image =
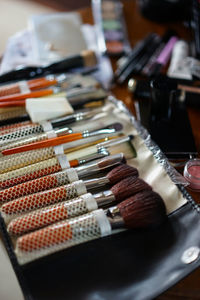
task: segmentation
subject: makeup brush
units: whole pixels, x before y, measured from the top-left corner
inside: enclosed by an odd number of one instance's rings
[[[131,193],[134,187],[134,183],[138,176],[138,171],[134,168],[125,164],[121,164],[108,172],[106,176],[87,180],[82,180],[76,181],[70,184],[61,186],[45,191],[33,194],[10,201],[2,205],[1,209],[1,213],[6,223],[17,215],[50,205],[78,197],[79,196],[87,193],[88,191],[102,187],[108,184],[112,186],[123,178],[130,178],[125,183],[129,183],[129,188],[126,184],[126,190],[117,189],[117,194],[123,196]],[[121,187],[125,185],[121,180]],[[116,190],[111,188],[111,191],[116,192]],[[142,189],[144,186],[142,184]]]
[[[89,149],[94,146],[105,141],[111,141],[109,140],[120,138],[121,134],[117,135],[107,136],[100,138],[98,136],[94,137],[91,141],[82,140],[73,143],[67,144],[69,147],[65,148],[66,144],[56,147],[52,147],[44,148],[36,150],[24,152],[7,156],[3,156],[0,152],[0,174],[4,173],[24,167],[53,158],[54,157],[62,154],[71,156],[70,152],[76,153],[82,150],[89,148]],[[76,156],[76,160],[82,156],[85,156],[85,153],[80,153],[82,154]],[[99,153],[98,151],[96,159],[99,158]],[[73,158],[74,160],[74,155]]]
[[[125,160],[123,153],[119,153],[119,154],[108,156],[99,160],[93,162],[76,168],[71,168],[52,174],[45,176],[20,184],[14,186],[0,191],[0,203],[8,201],[27,195],[47,190],[76,181],[82,178],[90,176],[97,173],[102,172],[106,169],[114,166]]]
[[[2,97],[10,95],[20,95],[31,92],[36,90],[41,89],[52,86],[56,86],[65,88],[69,90],[75,87],[97,86],[99,86],[99,82],[93,77],[89,75],[62,73],[63,74],[55,75],[49,75],[45,77],[41,77],[36,79],[19,81],[14,83],[5,84],[0,86],[0,97]]]
[[[4,155],[8,155],[27,151],[34,150],[39,148],[43,148],[55,146],[66,143],[86,138],[93,136],[104,134],[111,134],[117,132],[122,131],[123,127],[121,123],[113,123],[109,125],[107,125],[107,126],[97,130],[91,131],[86,130],[82,132],[73,133],[61,136],[54,138],[50,138],[46,140],[36,142],[21,146],[10,149],[3,150],[2,153]]]
[[[101,209],[96,210],[78,217],[62,221],[33,232],[24,235],[18,238],[16,244],[15,252],[19,263],[23,264],[55,252],[92,240],[109,235],[115,232],[115,229],[121,228],[134,229],[158,226],[166,219],[166,211],[164,203],[161,197],[156,193],[152,191],[146,191],[141,193],[139,193],[122,202],[115,207],[111,208],[106,212]]]
[[[49,121],[38,123],[30,123],[26,126],[17,128],[7,133],[0,135],[0,145],[2,145],[10,143],[10,147],[1,148],[0,151],[9,148],[13,148],[17,146],[23,145],[34,142],[40,140],[48,139],[48,136],[52,136],[52,134],[55,136],[61,136],[68,133],[72,133],[72,129],[67,127],[68,124],[76,123],[81,121],[90,119],[99,113],[103,112],[102,108],[98,108],[94,109],[90,109],[89,111],[85,111],[73,114],[60,118],[55,119],[51,121]]]
[[[105,190],[102,192],[95,194],[88,193],[74,199],[66,201],[40,209],[39,209],[16,218],[11,221],[8,226],[8,232],[13,235],[21,235],[26,233],[54,223],[62,220],[67,219],[81,215],[100,208],[104,208],[113,205],[114,203],[123,201],[127,197],[123,197],[130,194],[124,190],[127,189],[126,180],[122,180],[123,184],[118,183],[113,186],[112,190]],[[142,180],[138,178],[134,186],[131,191],[131,197],[135,194],[140,190],[142,191],[151,190],[151,187]],[[117,190],[120,190],[119,194],[118,194]],[[131,181],[134,181],[133,177]],[[138,188],[140,184],[140,189],[139,189]]]
[[[50,174],[55,173],[69,167],[76,167],[80,165],[84,164],[88,162],[102,157],[123,152],[126,159],[131,159],[137,155],[135,150],[131,142],[133,136],[129,136],[125,137],[111,140],[86,148],[81,149],[67,154],[59,155],[55,157],[36,163],[30,165],[31,157],[31,151],[23,154],[21,154],[21,158],[17,157],[18,162],[22,164],[23,160],[23,156],[27,155],[27,166],[7,172],[7,173],[0,174],[0,188],[4,189],[5,188],[24,182]],[[41,151],[37,154],[41,157]],[[44,148],[44,150],[49,150],[49,148]],[[11,159],[11,164],[13,161]]]
[[[0,93],[4,94],[0,96],[0,102],[6,102],[26,99],[28,98],[32,98],[55,94],[62,91],[68,91],[75,88],[85,88],[89,87],[91,88],[100,87],[100,83],[93,77],[88,75],[74,74],[60,74],[59,76],[51,75],[42,78],[26,81],[18,81],[17,83],[1,86],[0,87]],[[44,87],[48,87],[49,85],[50,89],[44,89]],[[19,92],[16,92],[16,87],[18,87]]]
[[[31,66],[11,71],[0,76],[0,83],[13,81],[20,80],[26,80],[45,75],[52,74],[60,73],[68,71],[74,68],[81,67],[92,67],[96,65],[97,63],[97,58],[95,52],[91,50],[85,50],[80,53],[80,54],[72,56],[69,56],[59,61],[46,66]]]

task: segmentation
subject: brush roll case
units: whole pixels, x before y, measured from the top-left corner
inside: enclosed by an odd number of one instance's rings
[[[152,140],[149,134],[133,116],[122,102],[110,96],[105,105],[113,106],[112,113],[118,121],[124,125],[124,134],[134,136],[132,143],[137,152],[137,156],[127,161],[128,164],[138,168],[139,176],[152,186],[153,190],[159,193],[165,202],[168,216],[167,220],[159,227],[143,230],[113,230],[112,234],[68,248],[32,261],[28,263],[20,264],[15,251],[15,239],[9,235],[3,217],[0,215],[0,221],[2,237],[11,262],[23,292],[25,299],[42,300],[68,299],[79,300],[94,300],[98,299],[109,300],[144,300],[153,299],[168,289],[197,268],[200,264],[200,209],[186,190],[184,186],[186,182],[182,176],[170,165],[166,157],[159,148]]]

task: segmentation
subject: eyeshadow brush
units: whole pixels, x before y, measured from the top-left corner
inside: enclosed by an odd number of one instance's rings
[[[113,139],[118,139],[121,135],[120,133],[119,135],[115,135],[99,138],[99,136],[97,136],[90,141],[87,141],[87,144],[82,142],[86,142],[86,140],[79,140],[79,143],[75,142],[69,145],[69,144],[65,144],[61,145],[61,150],[59,145],[58,147],[58,153],[56,147],[43,148],[41,149],[30,151],[15,154],[6,156],[1,156],[1,152],[0,155],[0,174],[4,173],[34,164],[35,163],[41,162],[45,160],[47,160],[62,154],[67,156],[70,155],[71,157],[71,153],[77,153],[78,151],[82,151],[85,149],[93,147],[96,145],[105,141],[109,141]],[[82,154],[77,156],[77,159],[85,155],[83,152]],[[101,151],[103,152],[107,151],[106,149],[105,151]],[[100,153],[98,150],[98,154]],[[67,146],[66,145],[69,147],[65,148]],[[96,151],[95,153],[92,154],[96,154]],[[73,158],[71,159],[74,159],[74,155]]]
[[[16,242],[15,253],[20,264],[24,264],[36,259],[67,248],[102,237],[110,235],[117,231],[115,229],[136,229],[154,227],[159,226],[166,218],[166,210],[165,205],[161,197],[156,193],[152,191],[144,191],[133,196],[123,201],[115,207],[110,208],[106,211],[99,209],[75,218],[62,221],[35,231],[24,235],[18,238]]]
[[[46,140],[36,142],[9,149],[3,150],[2,153],[3,155],[7,155],[28,151],[43,148],[55,146],[66,143],[86,138],[93,136],[104,134],[110,134],[122,131],[123,127],[121,123],[113,123],[109,125],[107,125],[107,126],[97,130],[91,131],[86,130],[82,132],[78,132],[65,135],[54,138],[50,138]]]
[[[107,175],[102,177],[85,180],[81,180],[73,182],[73,183],[61,186],[48,190],[29,195],[15,199],[6,203],[2,205],[1,209],[1,213],[6,223],[7,222],[18,215],[40,208],[71,199],[75,198],[79,196],[87,193],[92,190],[109,185],[111,186],[118,182],[123,178],[129,177],[131,179],[127,182],[129,183],[129,188],[126,188],[127,192],[123,190],[123,195],[132,191],[133,187],[132,183],[135,181],[138,176],[138,170],[126,164],[120,164],[107,173]]]
[[[119,138],[115,140],[106,141],[99,144],[70,153],[61,155],[35,163],[30,165],[31,156],[30,152],[24,153],[24,155],[28,154],[27,157],[27,161],[28,165],[24,167],[10,171],[6,173],[0,174],[0,188],[4,189],[5,188],[24,182],[50,174],[52,174],[62,170],[63,169],[71,167],[76,167],[96,159],[110,155],[119,153],[123,152],[126,159],[134,158],[137,154],[131,142],[132,136],[127,137]],[[22,156],[21,160],[23,160],[23,152]],[[20,159],[17,157],[18,161]]]
[[[91,109],[87,111],[82,111],[60,118],[58,118],[40,123],[30,123],[23,127],[22,126],[2,135],[0,131],[0,144],[14,142],[20,140],[22,145],[27,143],[22,138],[28,139],[32,142],[39,140],[47,139],[50,134],[54,132],[55,136],[57,136],[72,132],[72,130],[66,127],[67,125],[90,119],[100,112],[104,112],[102,108],[97,108],[95,109]],[[16,145],[11,145],[10,149],[21,144]],[[3,149],[0,150],[1,152]]]
[[[74,168],[69,168],[59,172],[41,177],[33,180],[28,181],[0,191],[0,203],[9,201],[20,197],[50,189],[63,185],[71,183],[78,180],[92,175],[101,172],[105,171],[105,169],[110,168],[120,163],[125,161],[123,153],[118,153],[120,154],[111,155],[82,166]]]
[[[136,181],[134,177],[129,177],[117,183],[109,190],[105,190],[99,193],[95,194],[88,193],[80,196],[80,197],[49,206],[41,209],[38,209],[32,212],[25,214],[14,219],[10,222],[7,229],[10,234],[15,235],[22,235],[26,233],[54,223],[62,220],[72,218],[89,212],[95,210],[99,208],[104,208],[109,207],[114,204],[119,203],[128,197],[132,196],[142,191],[151,190],[151,187],[145,182],[138,177]],[[131,190],[129,185],[131,180]]]
[[[115,154],[120,152],[124,152],[128,158],[136,156],[135,150],[133,146],[129,145],[129,141],[133,138],[128,136],[129,137],[119,135],[105,136],[99,139],[99,137],[97,136],[89,142],[83,139],[76,142],[69,144],[62,144],[60,152],[55,152],[57,148],[53,147],[39,149],[37,150],[24,152],[11,155],[3,156],[0,159],[0,174],[5,173],[28,166],[34,165],[34,164],[42,162],[45,160],[49,160],[62,153],[67,156],[70,165],[75,167],[80,165],[79,158],[82,162],[84,156],[87,161],[91,161],[91,155],[95,156],[96,154],[98,160],[100,153],[102,156]],[[109,143],[114,141],[120,145],[114,145],[113,147]],[[70,160],[77,160],[72,165]],[[14,177],[10,173],[10,178]],[[102,144],[106,141],[106,145]],[[46,173],[42,176],[47,175]],[[121,144],[121,149],[119,148]],[[124,146],[127,144],[127,147]],[[58,164],[58,161],[55,163]],[[57,171],[61,170],[61,168]],[[131,155],[128,154],[131,153]]]

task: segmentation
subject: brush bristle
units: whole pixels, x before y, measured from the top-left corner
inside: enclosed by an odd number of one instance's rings
[[[166,216],[166,210],[165,205],[160,195],[153,191],[149,190],[145,190],[145,191],[138,193],[135,195],[118,204],[117,206],[124,221],[126,228],[143,228],[155,226],[161,224]]]
[[[102,159],[101,160],[98,164],[99,168],[102,169],[115,164],[120,163],[126,163],[126,159],[124,157],[123,153],[119,153],[119,154],[108,156]]]
[[[115,131],[121,131],[123,129],[123,125],[120,123],[114,123],[110,125],[109,124],[108,128],[113,129],[115,129]]]
[[[121,181],[121,180],[131,176],[131,177],[136,178],[138,177],[138,170],[135,168],[131,166],[124,164],[120,163],[122,164],[120,164],[114,168],[107,174],[107,178],[108,178],[110,183],[113,184],[117,183],[117,182]]]
[[[127,198],[139,192],[146,190],[152,190],[151,186],[149,185],[143,180],[137,177],[137,175],[133,176],[131,176],[124,179],[120,181],[111,188],[112,191],[115,196],[115,197],[118,202],[122,201]]]
[[[127,160],[137,156],[137,153],[134,147],[131,142],[132,141],[129,141],[119,144],[113,146],[109,148],[109,152],[112,154],[115,154],[120,152],[124,153],[124,155]]]

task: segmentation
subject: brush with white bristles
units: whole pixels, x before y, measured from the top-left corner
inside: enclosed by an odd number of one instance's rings
[[[15,251],[17,258],[20,264],[24,264],[39,258],[64,249],[102,237],[110,235],[114,233],[115,229],[124,228],[131,229],[152,227],[153,226],[158,226],[165,220],[166,214],[166,210],[165,205],[161,197],[156,193],[151,190],[146,190],[146,191],[138,193],[122,202],[116,206],[111,208],[107,212],[100,209],[96,210],[78,217],[62,221],[27,234],[22,236],[17,239]]]

